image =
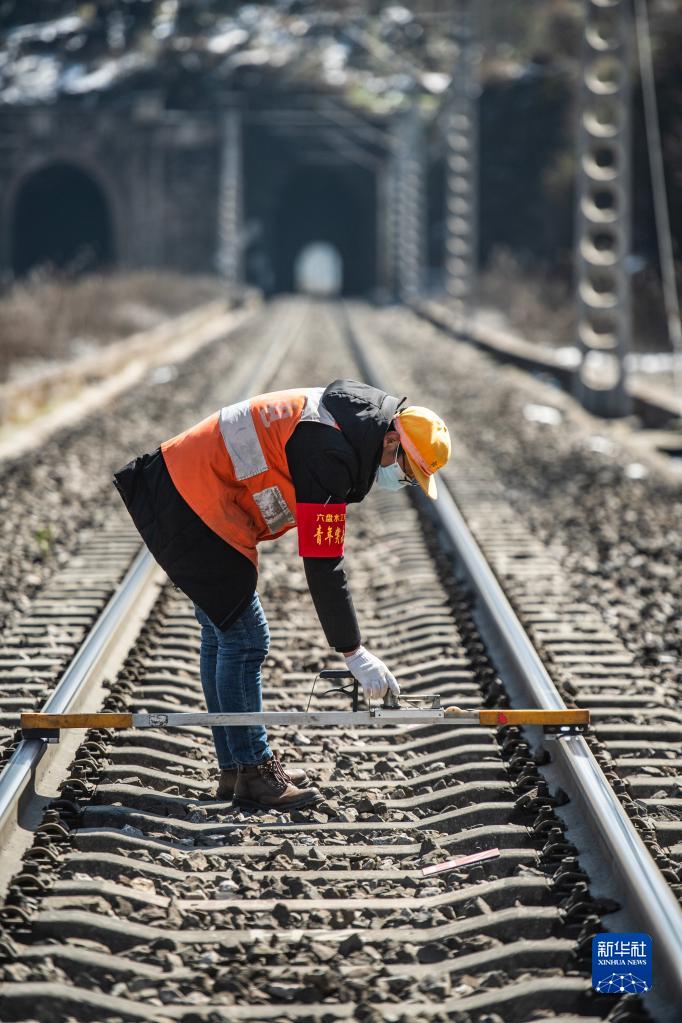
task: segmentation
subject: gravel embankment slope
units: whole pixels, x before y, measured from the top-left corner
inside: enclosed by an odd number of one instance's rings
[[[163,367],[151,372],[145,383],[124,395],[73,429],[59,433],[53,441],[16,462],[0,464],[0,629],[6,626],[13,612],[25,609],[37,591],[57,569],[66,565],[79,544],[84,531],[102,528],[115,516],[126,519],[125,510],[111,483],[112,472],[136,455],[155,448],[159,443],[223,404],[229,390],[228,379],[235,361],[253,340],[246,323],[224,340],[210,345],[178,367]],[[274,313],[259,313],[259,320]]]

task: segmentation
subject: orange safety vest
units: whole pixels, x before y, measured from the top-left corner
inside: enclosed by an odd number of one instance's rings
[[[259,542],[276,538],[297,525],[296,498],[284,448],[299,422],[311,421],[339,427],[320,401],[324,388],[316,388],[284,390],[265,394],[226,407],[161,445],[161,451],[174,485],[183,498],[207,526],[258,566],[256,546]]]

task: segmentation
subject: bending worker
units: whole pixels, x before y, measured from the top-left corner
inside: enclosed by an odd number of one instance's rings
[[[116,472],[114,481],[147,547],[169,577],[193,602],[201,628],[200,675],[209,712],[256,712],[262,710],[261,667],[269,648],[268,626],[257,594],[257,545],[298,526],[298,542],[312,599],[329,644],[344,655],[349,670],[360,682],[366,699],[381,700],[388,689],[398,695],[398,684],[386,665],[363,646],[344,569],[343,554],[346,504],[362,501],[373,485],[390,491],[417,484],[432,498],[437,497],[434,475],[450,458],[450,441],[446,425],[429,409],[413,406],[368,385],[350,380],[336,380],[326,388],[305,388],[269,393],[226,407]],[[269,748],[266,730],[263,726],[215,727],[213,733],[220,773],[217,797],[247,808],[290,809],[316,802],[321,798],[301,770],[287,770]]]

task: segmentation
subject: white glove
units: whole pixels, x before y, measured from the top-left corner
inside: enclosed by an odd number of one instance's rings
[[[365,698],[369,700],[382,700],[388,688],[396,697],[400,692],[399,685],[387,666],[377,657],[361,645],[353,654],[345,656],[346,664],[353,675],[361,684]]]

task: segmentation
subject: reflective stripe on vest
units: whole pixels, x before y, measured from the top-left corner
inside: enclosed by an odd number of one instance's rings
[[[221,408],[219,416],[221,434],[233,465],[236,479],[241,481],[265,472],[269,469],[255,422],[256,416],[267,430],[276,421],[296,417],[296,423],[305,421],[318,422],[338,428],[337,423],[321,402],[324,387],[317,387],[291,392],[292,398],[287,400],[287,392],[278,392],[274,401],[264,403],[261,397],[256,398]],[[269,530],[274,534],[297,523],[279,487],[275,484],[258,491],[252,491],[252,496]],[[301,395],[306,399],[303,409],[299,412]]]
[[[303,393],[306,395],[306,405],[301,415],[300,421],[316,421],[333,427],[339,429],[338,425],[325,406],[320,404],[324,388],[323,387],[304,389]]]
[[[257,432],[252,412],[255,398],[224,407],[219,412],[221,433],[233,465],[236,479],[243,480],[264,472],[269,468]],[[302,389],[299,393],[305,396],[306,402],[298,422],[311,421],[340,428],[326,408],[320,404],[324,387]],[[294,414],[294,407],[283,401],[274,405],[258,408],[262,423],[267,427],[276,419],[284,419]]]
[[[322,387],[268,393],[226,407],[160,446],[175,488],[206,525],[257,565],[256,545],[263,540],[271,539],[296,525],[296,495],[286,459],[286,444],[300,421],[314,421],[339,428],[321,403]]]
[[[252,496],[272,534],[277,533],[289,525],[295,525],[296,521],[283,496],[279,487],[275,485],[258,492],[254,492]]]
[[[239,403],[222,408],[219,415],[221,433],[232,462],[236,480],[243,480],[268,470],[268,468],[253,419],[250,399]]]

